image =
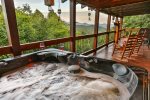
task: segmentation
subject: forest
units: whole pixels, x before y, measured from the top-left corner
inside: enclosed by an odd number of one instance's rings
[[[58,38],[69,37],[69,25],[60,19],[55,12],[52,11],[48,13],[47,17],[44,16],[42,12],[41,12],[37,9],[33,12],[31,9],[30,5],[26,4],[25,4],[21,7],[17,7],[16,9],[16,13],[17,23],[20,41],[21,44],[33,42],[38,41],[55,39]],[[143,27],[150,28],[150,14],[145,15],[134,16],[130,17],[130,16],[124,18],[124,28],[128,27],[129,28],[141,28]],[[9,45],[7,35],[4,19],[2,11],[2,7],[0,5],[0,47],[6,46]],[[77,43],[78,52],[80,53],[84,51],[88,50],[92,47],[93,41],[92,43],[90,38],[88,41],[81,41],[83,46],[83,43],[85,48],[84,49],[81,45],[81,43]],[[82,28],[79,26],[76,27],[78,28],[76,34],[79,35],[83,35],[88,34],[89,30],[87,30],[86,27],[82,27],[86,29],[80,29]],[[105,40],[105,38],[101,37],[99,41],[104,42]],[[93,29],[91,28],[87,28],[89,29],[93,31]],[[67,45],[66,48],[69,48]],[[101,29],[104,30],[106,29]],[[85,30],[87,31],[84,31]]]
[[[63,21],[59,20],[59,17],[53,12],[49,12],[49,13],[46,19],[43,14],[37,9],[32,13],[30,6],[27,4],[26,4],[22,6],[24,7],[20,7],[16,8],[16,12],[17,24],[19,33],[20,41],[21,44],[26,43],[33,42],[37,41],[46,40],[52,39],[65,37],[69,36],[69,26],[64,23]],[[0,6],[0,35],[0,46],[4,46],[8,45],[8,42],[5,24],[4,21],[2,12],[2,8]]]
[[[124,19],[124,28],[150,28],[150,14],[145,14],[145,15],[131,16],[126,16]]]

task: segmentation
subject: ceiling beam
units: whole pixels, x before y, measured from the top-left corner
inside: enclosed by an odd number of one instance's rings
[[[94,8],[106,8],[118,6],[130,4],[137,3],[141,2],[150,1],[150,0],[76,0],[80,3]]]
[[[128,12],[130,16],[131,14],[132,16],[132,12],[134,16],[136,13],[137,15],[144,14],[149,14],[149,11],[146,11],[150,9],[150,0],[76,0],[80,3],[86,5],[90,7],[95,8],[100,10],[100,12],[111,15],[121,17],[125,16],[123,15],[127,16]],[[131,13],[129,13],[130,11]],[[125,13],[127,14],[124,14]]]
[[[150,12],[150,10],[148,9],[138,9],[130,10],[132,9],[128,10],[130,9],[126,10],[115,11],[114,9],[114,11],[108,10],[103,10],[101,11],[106,13],[113,14],[117,14],[115,15],[119,14],[117,15],[121,14],[128,13],[133,13],[133,14],[138,12],[141,13],[145,12],[146,13]]]
[[[124,16],[124,13],[126,16],[129,12],[131,16],[132,13],[133,15],[138,14],[136,15],[145,14],[149,14],[150,12],[149,8],[150,10],[150,5],[149,7],[150,3],[150,0],[148,1],[146,1],[142,3],[131,4],[120,6],[113,7],[101,9],[100,11],[105,13],[108,14],[114,15],[117,16]]]

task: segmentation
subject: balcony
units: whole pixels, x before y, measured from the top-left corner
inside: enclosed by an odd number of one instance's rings
[[[32,68],[35,63],[36,62],[38,57],[34,54],[36,51],[36,55],[39,50],[40,50],[52,48],[60,49],[60,51],[68,51],[72,53],[78,53],[85,56],[92,57],[96,57],[96,59],[102,59],[112,63],[112,62],[119,63],[129,66],[139,78],[139,82],[138,87],[135,92],[131,98],[131,100],[141,100],[141,99],[145,100],[149,100],[150,96],[149,91],[150,85],[149,87],[150,81],[149,77],[150,69],[150,57],[149,55],[150,51],[147,47],[147,46],[142,45],[138,54],[130,56],[129,58],[121,59],[119,54],[112,56],[113,48],[114,48],[114,44],[123,37],[126,29],[123,29],[122,24],[123,26],[123,17],[128,16],[148,14],[150,14],[149,6],[150,2],[149,0],[134,0],[128,1],[130,0],[122,1],[112,1],[114,0],[101,1],[95,0],[97,1],[89,0],[70,0],[70,36],[68,37],[56,39],[46,40],[33,42],[24,44],[20,44],[17,24],[15,11],[14,4],[13,0],[2,0],[3,10],[4,15],[5,13],[5,21],[7,29],[9,44],[8,46],[0,47],[0,56],[4,55],[8,55],[10,54],[14,56],[9,57],[13,59],[11,63],[11,59],[2,59],[2,62],[8,60],[10,64],[9,68],[5,67],[0,74],[0,75],[4,76],[10,74],[7,72],[14,72],[14,69],[19,68],[26,65],[25,69]],[[76,36],[76,3],[78,2],[94,9],[95,13],[94,34],[92,34]],[[108,31],[99,33],[98,31],[99,19],[99,12],[102,12],[108,14],[107,25],[107,30]],[[111,20],[112,16],[116,18],[115,22],[115,31],[111,31],[110,28],[111,24]],[[30,51],[31,55],[29,53],[29,56],[24,55],[26,51]]]

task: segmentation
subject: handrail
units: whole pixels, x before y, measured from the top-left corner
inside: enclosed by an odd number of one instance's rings
[[[0,47],[0,55],[2,55],[9,54],[13,52],[12,49],[12,47],[10,46],[6,46],[4,47]]]
[[[110,34],[110,32],[104,32],[102,33],[98,33],[97,35],[99,36],[103,35]]]
[[[72,39],[72,37],[65,37],[67,38],[62,38],[50,40],[47,40],[34,42],[23,44],[21,44],[21,51],[31,50],[35,49],[39,49],[40,47],[40,43],[44,43],[45,45],[45,47],[53,45],[56,45],[61,43],[70,42]],[[90,38],[97,36],[105,35],[108,34],[113,33],[116,31],[112,31],[110,32],[106,32],[98,33],[97,35],[93,34],[85,35],[78,36],[77,35],[76,40],[80,40]],[[13,53],[13,48],[10,46],[6,46],[4,47],[0,47],[0,55],[10,54]]]
[[[76,37],[76,40],[78,40],[90,38],[95,37],[95,34],[91,34],[87,35],[81,35]],[[106,35],[106,34],[115,33],[115,31],[110,31],[112,32],[102,32],[97,34],[97,36]]]
[[[94,37],[94,34],[88,34],[90,35],[85,35],[77,36],[76,39],[77,40],[85,39]]]
[[[92,49],[88,51],[82,53],[82,55],[88,55],[94,52],[95,51],[96,51],[110,44],[114,42],[115,41],[112,41],[107,44],[102,45],[96,48],[97,49]]]
[[[71,41],[71,37],[66,37],[68,38],[62,38],[50,40],[40,41],[34,42],[23,44],[21,44],[21,51],[31,50],[35,49],[39,49],[40,47],[40,43],[44,43],[47,48],[47,46],[56,45],[61,43],[70,42]],[[10,54],[13,53],[12,47],[10,46],[4,46],[6,47],[1,47],[0,50],[0,55]]]
[[[37,49],[40,48],[40,43],[44,43],[45,45],[45,47],[53,45],[57,45],[58,44],[67,42],[71,41],[71,37],[66,37],[68,38],[62,38],[50,40],[41,41],[24,44],[21,44],[21,50],[24,51],[33,49]]]

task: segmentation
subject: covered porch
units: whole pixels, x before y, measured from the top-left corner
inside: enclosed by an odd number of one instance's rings
[[[150,49],[147,48],[149,47],[141,47],[139,53],[136,55],[132,55],[130,58],[121,60],[119,59],[121,58],[119,54],[117,54],[113,56],[112,57],[113,47],[113,43],[111,44],[107,47],[105,47],[97,51],[96,57],[100,58],[104,58],[109,60],[113,60],[118,62],[128,64],[126,65],[136,66],[147,69],[149,72],[150,70],[150,59],[149,57]]]
[[[17,24],[15,11],[14,2],[13,0],[2,0],[3,12],[5,16],[5,21],[7,29],[9,44],[8,46],[0,47],[0,55],[6,55],[10,54],[13,55],[12,59],[16,59],[23,56],[25,51],[36,50],[46,49],[55,46],[63,52],[63,50],[70,51],[74,53],[79,53],[82,55],[87,55],[99,58],[107,59],[113,61],[124,64],[129,66],[133,66],[138,68],[142,68],[145,70],[141,73],[139,70],[135,70],[135,73],[140,76],[139,79],[141,79],[141,84],[139,84],[140,89],[137,89],[136,93],[138,93],[136,95],[132,97],[132,100],[137,100],[136,96],[137,96],[142,93],[139,100],[143,99],[144,100],[149,100],[150,98],[150,85],[150,59],[149,55],[150,51],[147,47],[143,46],[141,46],[140,51],[137,55],[132,55],[130,58],[121,60],[119,58],[119,54],[112,56],[114,45],[124,34],[121,34],[124,32],[123,25],[123,18],[126,16],[142,15],[146,14],[150,14],[150,0],[93,0],[70,0],[70,33],[69,37],[64,37],[57,39],[50,40],[46,40],[29,43],[24,44],[20,44],[18,29]],[[95,15],[94,34],[90,34],[86,35],[76,36],[76,7],[77,3],[90,7],[91,9],[95,11]],[[101,12],[108,14],[107,27],[107,31],[105,32],[100,33],[99,34],[98,29],[100,13]],[[23,66],[30,63],[34,62],[33,58],[34,57],[30,56],[29,57],[21,58],[20,62],[18,61],[12,63],[11,68],[9,68],[5,72],[8,72],[20,66]],[[113,31],[110,30],[111,22],[112,17],[113,19],[114,17],[115,30]],[[86,49],[85,45],[86,42],[88,42],[90,48]],[[59,46],[63,44],[67,47],[60,48]],[[83,51],[77,52],[80,47]],[[4,72],[1,73],[3,75]],[[54,0],[49,0],[52,1]],[[17,63],[18,65],[15,64]]]

